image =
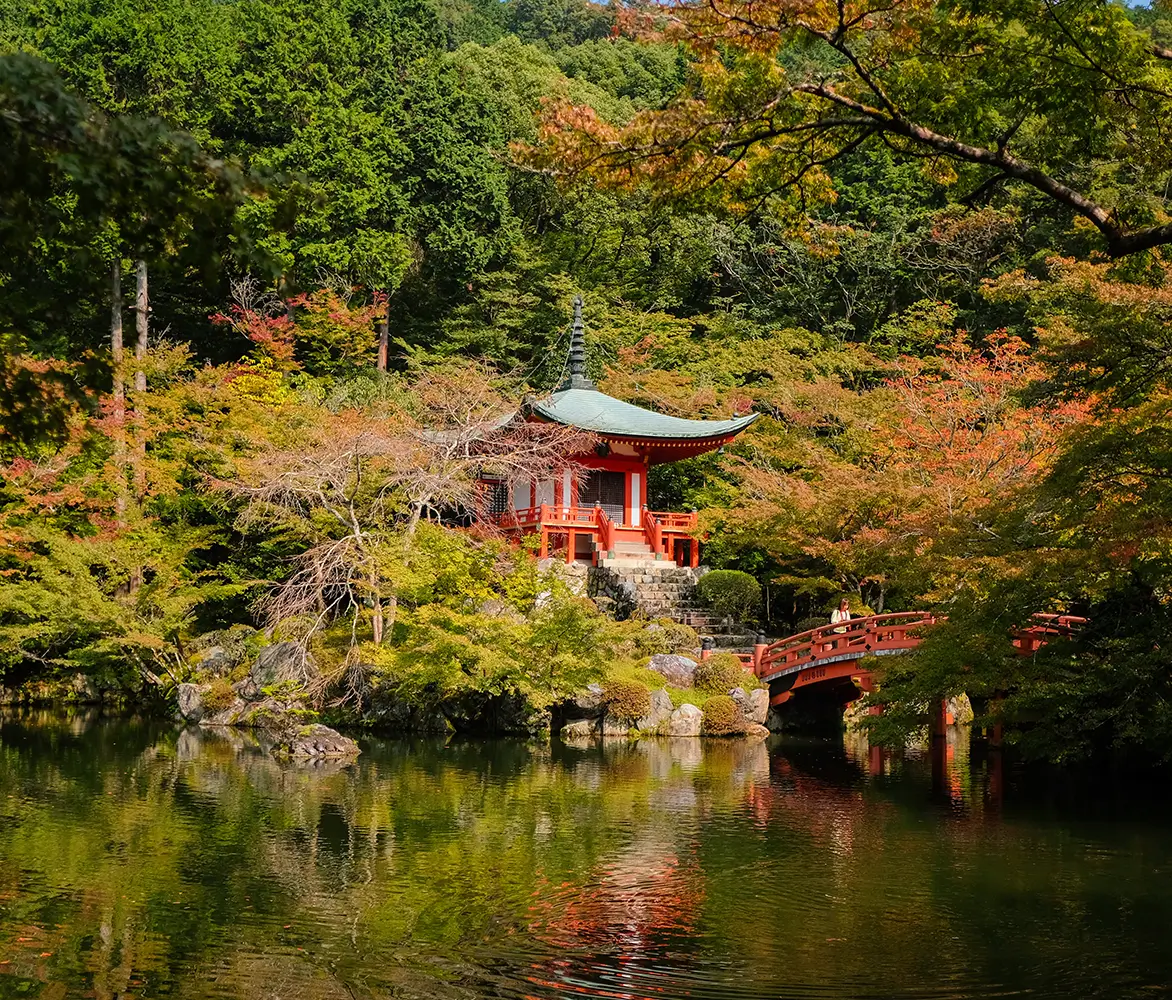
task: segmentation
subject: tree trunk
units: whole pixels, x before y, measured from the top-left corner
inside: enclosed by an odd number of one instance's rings
[[[377,368],[380,371],[386,371],[388,363],[390,318],[391,307],[389,294],[385,314],[379,328],[379,338]]]
[[[383,607],[378,585],[378,575],[376,571],[371,571],[369,579],[372,594],[373,606],[372,622],[373,640],[376,645],[380,645],[383,641],[384,627]]]
[[[136,297],[135,304],[137,341],[136,339],[135,356],[140,365],[146,353],[148,345],[149,318],[148,276],[147,265],[143,259],[136,262]],[[141,368],[135,372],[134,387],[136,391],[144,391],[146,387],[146,377]]]
[[[145,260],[137,260],[136,265],[135,324],[136,330],[135,356],[137,365],[133,382],[135,393],[144,393],[147,387],[146,376],[142,366],[148,348],[149,322],[148,271]],[[145,441],[140,421],[136,420],[134,424],[133,473],[135,490],[138,501],[142,500],[146,493]],[[144,576],[142,563],[136,563],[130,568],[129,591],[132,595],[142,586]],[[143,402],[140,398],[136,405],[141,408]]]
[[[114,417],[116,424],[121,424],[125,411],[125,390],[121,367],[123,359],[123,319],[122,315],[120,262],[116,261],[112,267],[111,280],[111,351],[113,366],[113,385]]]
[[[115,464],[119,473],[115,502],[118,521],[123,524],[126,505],[125,484],[125,468],[126,462],[124,429],[125,419],[125,385],[123,379],[123,364],[124,356],[122,302],[121,297],[121,262],[116,260],[112,265],[111,276],[111,354],[113,369],[112,411]]]

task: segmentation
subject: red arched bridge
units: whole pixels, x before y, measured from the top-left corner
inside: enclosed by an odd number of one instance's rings
[[[847,703],[874,689],[871,658],[902,654],[918,647],[927,629],[943,620],[930,612],[917,611],[875,615],[851,619],[846,623],[830,624],[769,643],[760,638],[752,653],[735,653],[769,687],[772,705],[784,704],[802,690],[816,687],[827,695],[840,694],[842,703]],[[1022,655],[1029,655],[1045,644],[1049,637],[1074,633],[1087,619],[1068,615],[1035,614],[1029,625],[1012,630],[1013,647]]]

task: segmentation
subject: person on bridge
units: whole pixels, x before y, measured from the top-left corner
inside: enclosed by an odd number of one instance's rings
[[[831,624],[837,624],[841,622],[849,622],[852,616],[849,607],[848,599],[844,597],[840,602],[839,607],[832,612],[830,620]],[[846,631],[846,626],[843,626],[833,630],[837,633],[842,633]]]

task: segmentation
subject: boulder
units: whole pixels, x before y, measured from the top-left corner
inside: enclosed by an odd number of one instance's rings
[[[664,687],[651,692],[651,706],[648,714],[636,722],[636,727],[642,732],[658,732],[661,728],[671,717],[673,713],[673,707],[670,695]]]
[[[597,719],[605,712],[604,693],[602,686],[598,684],[590,684],[585,688],[575,693],[563,706],[563,716],[568,719]]]
[[[632,728],[632,724],[630,720],[607,714],[601,721],[600,730],[601,735],[608,737],[628,737]]]
[[[968,725],[972,723],[975,716],[970,700],[965,693],[947,699],[947,710],[952,716],[954,725]]]
[[[360,750],[356,742],[321,724],[312,724],[295,731],[279,739],[274,745],[271,752],[275,755],[296,758],[350,758],[358,755]]]
[[[203,686],[187,683],[181,683],[178,688],[178,708],[181,718],[186,721],[198,723],[204,717],[205,711],[203,700]]]
[[[744,722],[761,726],[765,724],[769,710],[769,695],[766,689],[758,689],[751,692],[746,692],[740,688],[736,688],[729,694],[737,705]]]
[[[770,733],[769,729],[762,725],[751,723],[747,723],[744,728],[743,733],[744,738],[756,742],[761,741],[769,737]]]
[[[222,646],[213,645],[200,652],[192,659],[202,672],[218,676],[224,676],[231,672],[240,662],[229,650]]]
[[[202,674],[213,676],[226,676],[247,659],[256,633],[255,629],[245,625],[237,624],[228,628],[203,634],[190,641],[188,648],[190,652],[188,662]]]
[[[674,737],[696,737],[700,736],[703,718],[702,710],[691,704],[684,704],[672,712],[668,721],[668,735]]]
[[[675,687],[692,687],[694,672],[697,665],[696,661],[678,654],[656,654],[650,657],[648,668],[663,676],[668,683]]]
[[[316,668],[310,655],[298,642],[283,642],[267,647],[260,652],[247,677],[234,686],[237,692],[245,701],[258,701],[266,697],[265,688],[271,689],[281,685],[302,686],[316,675]]]
[[[598,734],[597,724],[595,720],[584,719],[570,723],[562,728],[560,733],[561,739],[565,742],[579,742],[592,739]]]

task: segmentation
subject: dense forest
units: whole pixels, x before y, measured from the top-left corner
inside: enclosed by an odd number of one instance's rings
[[[608,393],[669,414],[716,417],[755,410],[763,418],[723,452],[656,469],[652,507],[701,510],[708,564],[753,573],[765,589],[759,622],[780,636],[849,595],[857,612],[930,607],[949,617],[919,652],[886,672],[879,738],[901,739],[939,692],[994,696],[1027,752],[1058,759],[1116,747],[1172,755],[1172,210],[1172,10],[1098,2],[902,0],[886,7],[777,0],[640,7],[540,0],[0,0],[0,687],[56,676],[148,677],[165,689],[184,676],[199,636],[247,625],[266,638],[313,634],[319,658],[334,660],[343,701],[381,683],[414,697],[452,688],[569,692],[605,659],[637,661],[649,640],[541,575],[529,554],[436,523],[466,496],[474,473],[419,430],[477,427],[562,377],[572,296],[585,297],[591,373]],[[1034,611],[1089,617],[1078,637],[1014,658],[1005,635]],[[506,442],[537,463],[548,441]]]

